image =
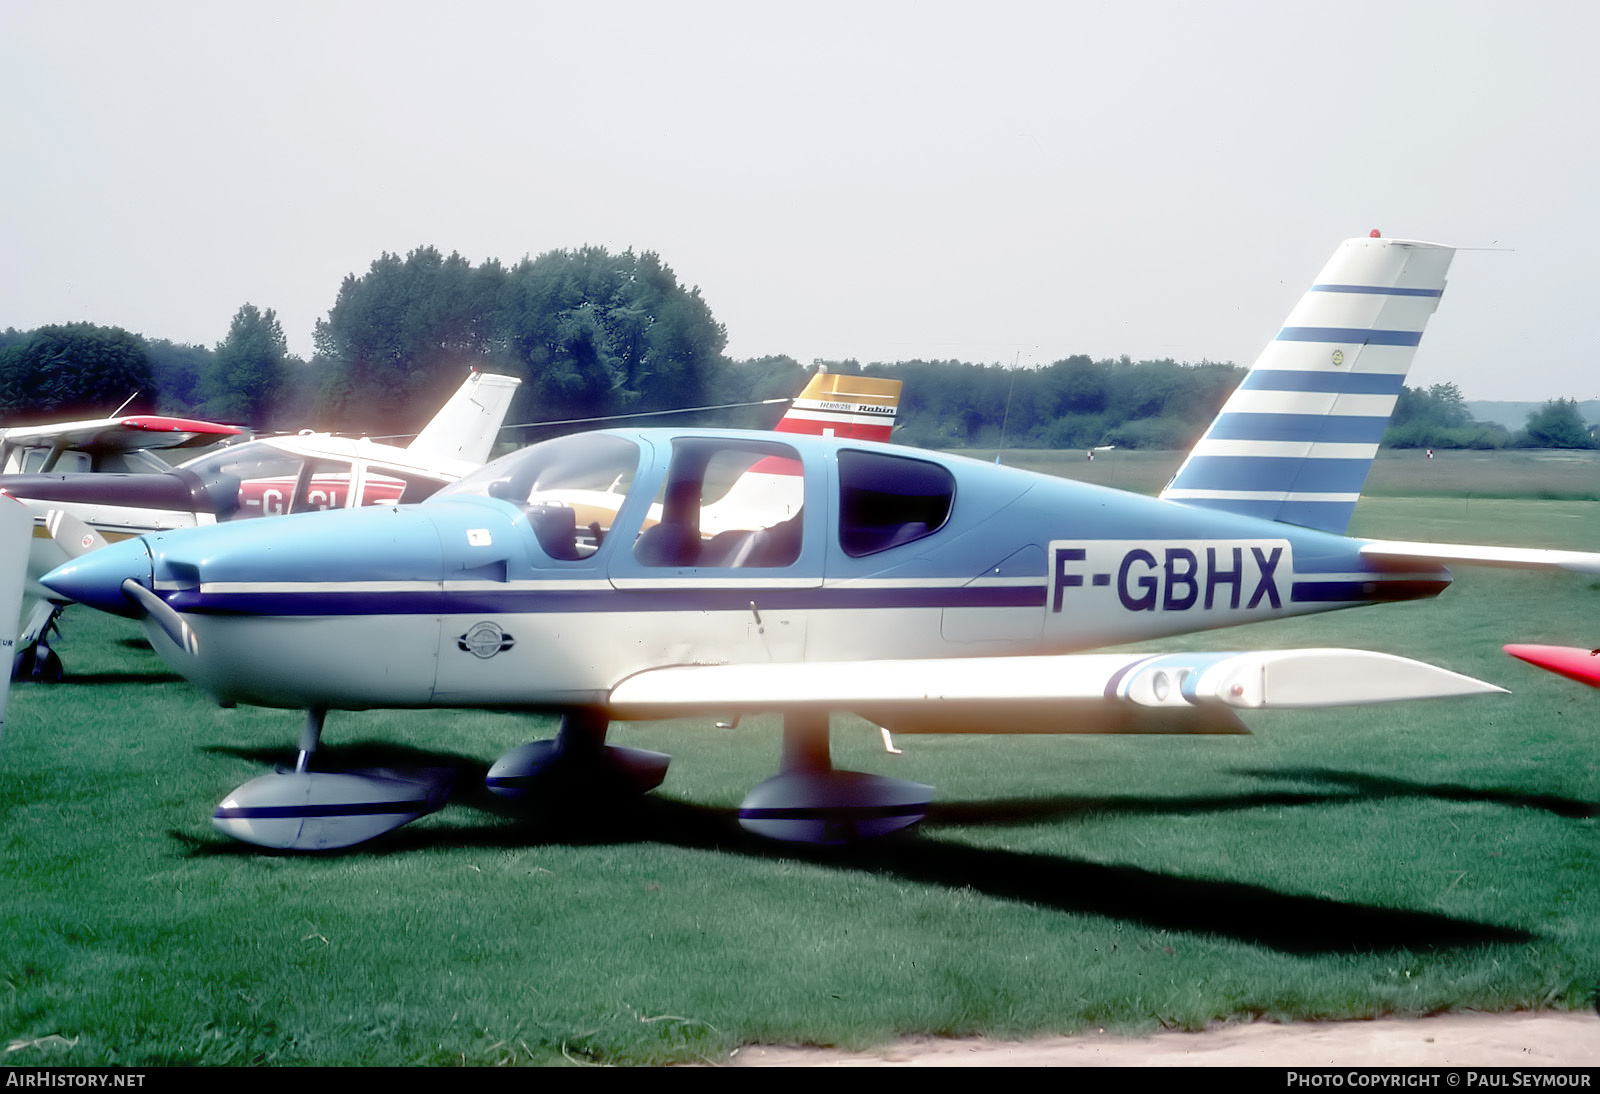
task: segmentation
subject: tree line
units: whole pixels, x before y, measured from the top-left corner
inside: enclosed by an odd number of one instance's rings
[[[588,418],[793,397],[810,371],[787,355],[734,361],[725,356],[726,332],[696,288],[684,287],[657,254],[592,247],[553,251],[508,266],[492,259],[475,266],[459,255],[423,246],[406,255],[382,254],[363,275],[346,277],[326,318],[317,322],[310,361],[292,356],[275,312],[246,302],[214,348],[181,344],[84,322],[0,333],[0,421],[11,424],[104,416],[138,391],[130,409],[233,421],[261,430],[311,427],[380,436],[413,433],[459,384],[468,366],[522,377],[511,412],[511,422]],[[1228,363],[1088,358],[1079,354],[1036,369],[921,359],[894,363],[826,362],[830,369],[904,380],[897,439],[921,447],[1186,448],[1193,444],[1245,373]],[[1552,400],[1518,433],[1472,419],[1455,384],[1403,390],[1384,443],[1392,447],[1593,447],[1575,401]],[[770,427],[778,412],[769,408],[722,412],[715,424]]]

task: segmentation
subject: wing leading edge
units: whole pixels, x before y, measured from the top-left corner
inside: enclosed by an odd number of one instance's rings
[[[1247,733],[1235,710],[1340,706],[1503,692],[1499,687],[1421,662],[1381,653],[1346,648],[1173,654],[1103,654],[862,662],[678,666],[644,671],[622,682],[611,693],[610,714],[619,719],[667,718],[709,712],[728,713],[808,709],[846,710],[903,733]]]

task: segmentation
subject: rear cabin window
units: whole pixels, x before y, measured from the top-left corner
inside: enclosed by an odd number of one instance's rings
[[[941,465],[921,460],[878,453],[847,449],[839,452],[840,506],[840,545],[852,557],[867,556],[924,538],[942,527],[950,515],[955,487],[954,477]]]

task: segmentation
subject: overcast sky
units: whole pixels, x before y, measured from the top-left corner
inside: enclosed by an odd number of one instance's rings
[[[1413,386],[1454,380],[1469,398],[1600,397],[1589,328],[1600,239],[1599,5],[1575,2],[1107,3],[343,3],[0,0],[0,328],[84,320],[214,346],[243,302],[277,310],[293,351],[305,356],[344,279],[380,255],[430,245],[478,263],[591,244],[656,251],[728,327],[728,354],[890,360],[919,357],[1043,364],[1073,354],[1251,362],[1341,238],[1369,232],[1496,250],[1464,251],[1414,365]]]

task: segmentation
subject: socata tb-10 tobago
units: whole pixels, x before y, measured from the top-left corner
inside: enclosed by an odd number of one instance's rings
[[[560,735],[512,750],[490,769],[489,786],[506,794],[584,783],[650,789],[665,777],[665,755],[603,744],[610,720],[777,711],[785,717],[782,767],[744,800],[741,822],[768,836],[825,842],[892,831],[922,817],[932,788],[831,767],[829,713],[854,712],[895,732],[1240,732],[1237,709],[1340,705],[1500,690],[1430,665],[1374,652],[1325,649],[1176,654],[1081,653],[1096,647],[1313,612],[1436,595],[1451,582],[1446,561],[1560,566],[1600,573],[1600,555],[1346,539],[1344,531],[1427,319],[1439,304],[1452,249],[1425,243],[1364,237],[1343,243],[1158,500],[924,451],[852,439],[701,429],[605,430],[547,441],[495,461],[424,502],[152,534],[87,555],[44,579],[55,592],[145,622],[155,648],[172,667],[219,700],[308,710],[297,770],[262,776],[235,790],[215,813],[221,830],[261,845],[314,849],[357,843],[437,808],[441,797],[420,780],[312,769],[328,709],[469,707],[561,713]]]

